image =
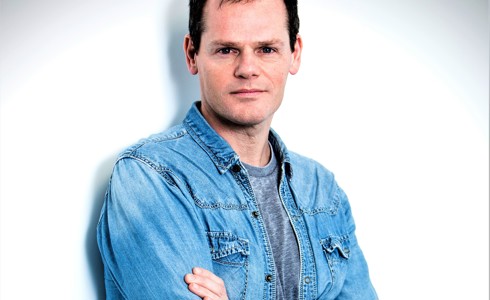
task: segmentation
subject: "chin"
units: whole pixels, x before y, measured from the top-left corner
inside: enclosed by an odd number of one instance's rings
[[[230,120],[234,123],[240,126],[249,127],[255,126],[266,123],[268,119],[268,117],[262,115],[260,116],[256,115],[252,116],[246,116],[242,115],[237,117]]]

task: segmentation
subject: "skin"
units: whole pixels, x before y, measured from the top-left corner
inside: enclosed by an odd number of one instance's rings
[[[184,48],[189,73],[199,75],[201,95],[201,111],[204,117],[217,133],[225,139],[245,163],[261,167],[268,163],[270,156],[267,138],[273,116],[282,102],[288,74],[297,74],[300,65],[302,45],[301,36],[297,36],[295,50],[291,52],[287,27],[287,17],[286,8],[282,0],[258,0],[240,3],[225,3],[219,7],[220,0],[209,0],[204,9],[205,29],[202,34],[199,52],[196,52],[189,35],[185,37]]]
[[[196,267],[192,269],[192,274],[186,274],[184,278],[185,281],[188,285],[189,290],[204,300],[228,300],[225,285],[222,279],[215,275],[211,272],[205,269]]]
[[[228,142],[244,163],[257,166],[264,166],[270,161],[270,150],[268,144],[268,135],[274,114],[281,105],[288,75],[297,73],[301,62],[302,38],[297,34],[294,52],[290,48],[287,27],[287,13],[283,0],[258,0],[240,3],[225,3],[220,6],[220,0],[209,0],[204,9],[205,30],[202,35],[200,48],[197,53],[189,35],[185,35],[184,48],[188,69],[191,74],[199,75],[201,95],[201,113],[213,129]],[[211,272],[201,268],[194,268],[191,274],[187,274],[184,279],[190,291],[205,300],[228,300],[223,280]]]

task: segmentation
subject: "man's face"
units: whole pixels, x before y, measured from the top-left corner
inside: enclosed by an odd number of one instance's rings
[[[204,10],[204,27],[199,52],[193,56],[191,40],[187,36],[185,45],[189,70],[194,74],[199,74],[202,104],[201,111],[211,125],[225,126],[229,125],[250,126],[262,125],[270,126],[273,115],[279,107],[282,101],[288,73],[295,74],[299,69],[302,44],[299,35],[296,44],[295,51],[291,52],[287,27],[287,12],[283,0],[257,0],[250,2],[234,3],[225,3],[219,8],[219,0],[208,0]]]

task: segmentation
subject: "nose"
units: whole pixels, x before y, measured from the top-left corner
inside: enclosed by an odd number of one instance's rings
[[[237,58],[237,64],[235,70],[235,76],[239,78],[247,79],[251,79],[260,75],[260,69],[259,58],[254,51],[242,51]]]

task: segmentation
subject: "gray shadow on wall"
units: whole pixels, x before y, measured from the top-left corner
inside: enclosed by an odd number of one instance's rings
[[[100,165],[96,172],[95,181],[93,185],[93,202],[90,216],[90,220],[85,239],[86,253],[91,275],[93,285],[98,299],[106,299],[105,293],[103,264],[97,244],[96,229],[104,199],[105,192],[109,183],[109,180],[116,157],[114,156],[104,160]]]
[[[163,49],[167,49],[167,57],[170,68],[171,79],[175,90],[177,110],[169,126],[180,124],[193,102],[199,99],[199,84],[198,77],[190,74],[187,69],[183,49],[183,41],[184,37],[187,32],[188,10],[188,1],[178,0],[172,0],[162,15],[163,26],[162,27],[164,32],[168,38]],[[96,172],[96,176],[93,191],[93,202],[90,217],[90,221],[85,238],[86,254],[94,288],[96,292],[97,299],[106,299],[105,292],[103,268],[103,264],[97,244],[96,229],[100,214],[103,205],[105,193],[109,182],[113,166],[116,160],[116,155],[115,155],[104,160],[99,166]]]
[[[171,79],[173,81],[177,99],[175,99],[176,103],[177,111],[170,125],[178,124],[182,121],[193,102],[197,101],[200,97],[198,76],[191,75],[187,69],[183,47],[184,36],[188,33],[188,1],[178,0],[172,0],[166,11],[165,22],[163,27],[167,30],[167,51],[170,68]]]

